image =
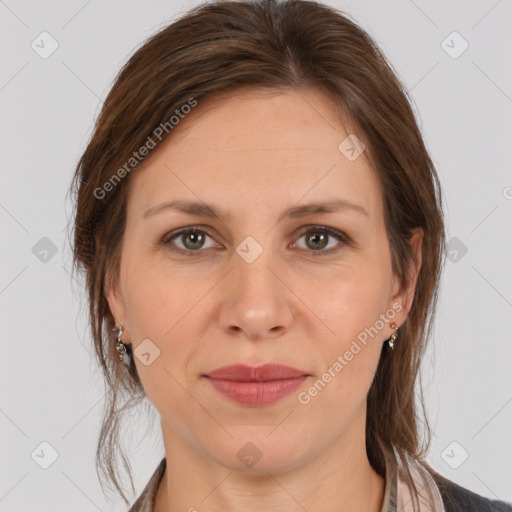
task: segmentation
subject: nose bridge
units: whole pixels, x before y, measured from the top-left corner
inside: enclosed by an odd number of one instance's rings
[[[254,305],[260,300],[267,304],[279,298],[281,294],[279,289],[282,285],[276,277],[278,273],[279,261],[277,252],[272,246],[272,236],[266,236],[264,239],[261,235],[257,238],[264,241],[260,242],[253,236],[248,236],[237,246],[236,250],[234,279],[236,292],[241,300],[247,297],[252,299]]]
[[[251,338],[268,336],[269,332],[278,330],[288,326],[292,318],[292,314],[287,296],[288,290],[281,280],[283,273],[281,267],[277,250],[270,246],[272,237],[267,235],[264,239],[267,243],[261,243],[252,236],[248,236],[239,243],[233,256],[233,268],[229,278],[229,284],[221,312],[221,321],[224,329],[245,331],[246,335]]]

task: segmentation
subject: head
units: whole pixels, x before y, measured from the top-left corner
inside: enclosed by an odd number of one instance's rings
[[[393,444],[401,454],[421,461],[429,446],[428,422],[419,429],[415,384],[432,325],[444,250],[444,232],[439,182],[403,86],[371,38],[346,15],[318,3],[295,1],[221,2],[200,6],[156,34],[135,52],[120,72],[106,100],[89,143],[78,164],[73,185],[77,193],[74,241],[74,263],[85,272],[95,353],[108,383],[108,401],[96,459],[124,498],[115,468],[121,404],[135,405],[147,398],[156,407],[164,426],[216,463],[241,471],[238,451],[249,441],[265,456],[266,470],[277,472],[305,465],[341,436],[356,436],[364,429],[368,459],[377,472],[384,474],[383,446]],[[243,407],[218,396],[204,377],[215,368],[236,363],[256,364],[278,362],[303,370],[308,376],[301,390],[265,407]],[[119,360],[112,328],[120,323],[132,354],[129,366]],[[173,201],[198,203],[193,213],[159,206]],[[344,199],[345,207],[332,211],[302,207],[312,203],[331,204]],[[384,342],[396,331],[390,325],[400,326],[394,351]],[[269,426],[276,426],[293,407],[294,414],[268,437]],[[198,404],[211,403],[214,419]],[[150,365],[137,356],[149,351]]]

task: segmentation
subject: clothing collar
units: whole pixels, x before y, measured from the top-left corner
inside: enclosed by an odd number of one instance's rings
[[[384,456],[386,460],[386,483],[383,504],[380,512],[446,512],[439,488],[430,474],[420,463],[413,459],[407,454],[403,454],[409,469],[418,497],[417,503],[419,509],[414,507],[414,502],[413,495],[406,481],[406,477],[407,471],[395,446],[391,445],[383,449]]]

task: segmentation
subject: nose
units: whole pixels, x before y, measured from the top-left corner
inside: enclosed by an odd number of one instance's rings
[[[252,340],[280,337],[291,328],[294,317],[294,296],[290,289],[283,272],[269,253],[264,253],[252,263],[248,263],[241,258],[234,262],[235,268],[229,273],[219,314],[220,327],[229,334],[242,336]]]

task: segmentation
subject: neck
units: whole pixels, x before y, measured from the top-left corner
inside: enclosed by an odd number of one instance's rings
[[[276,511],[298,512],[324,510],[335,510],[339,512],[380,512],[383,504],[385,481],[371,466],[367,457],[364,435],[353,435],[349,432],[320,454],[306,463],[283,472],[262,469],[257,473],[245,473],[220,465],[197,450],[180,438],[162,421],[166,459],[166,469],[156,496],[154,512],[173,512],[179,510],[209,512],[232,512],[243,510],[247,512]],[[352,432],[361,432],[359,427]]]

